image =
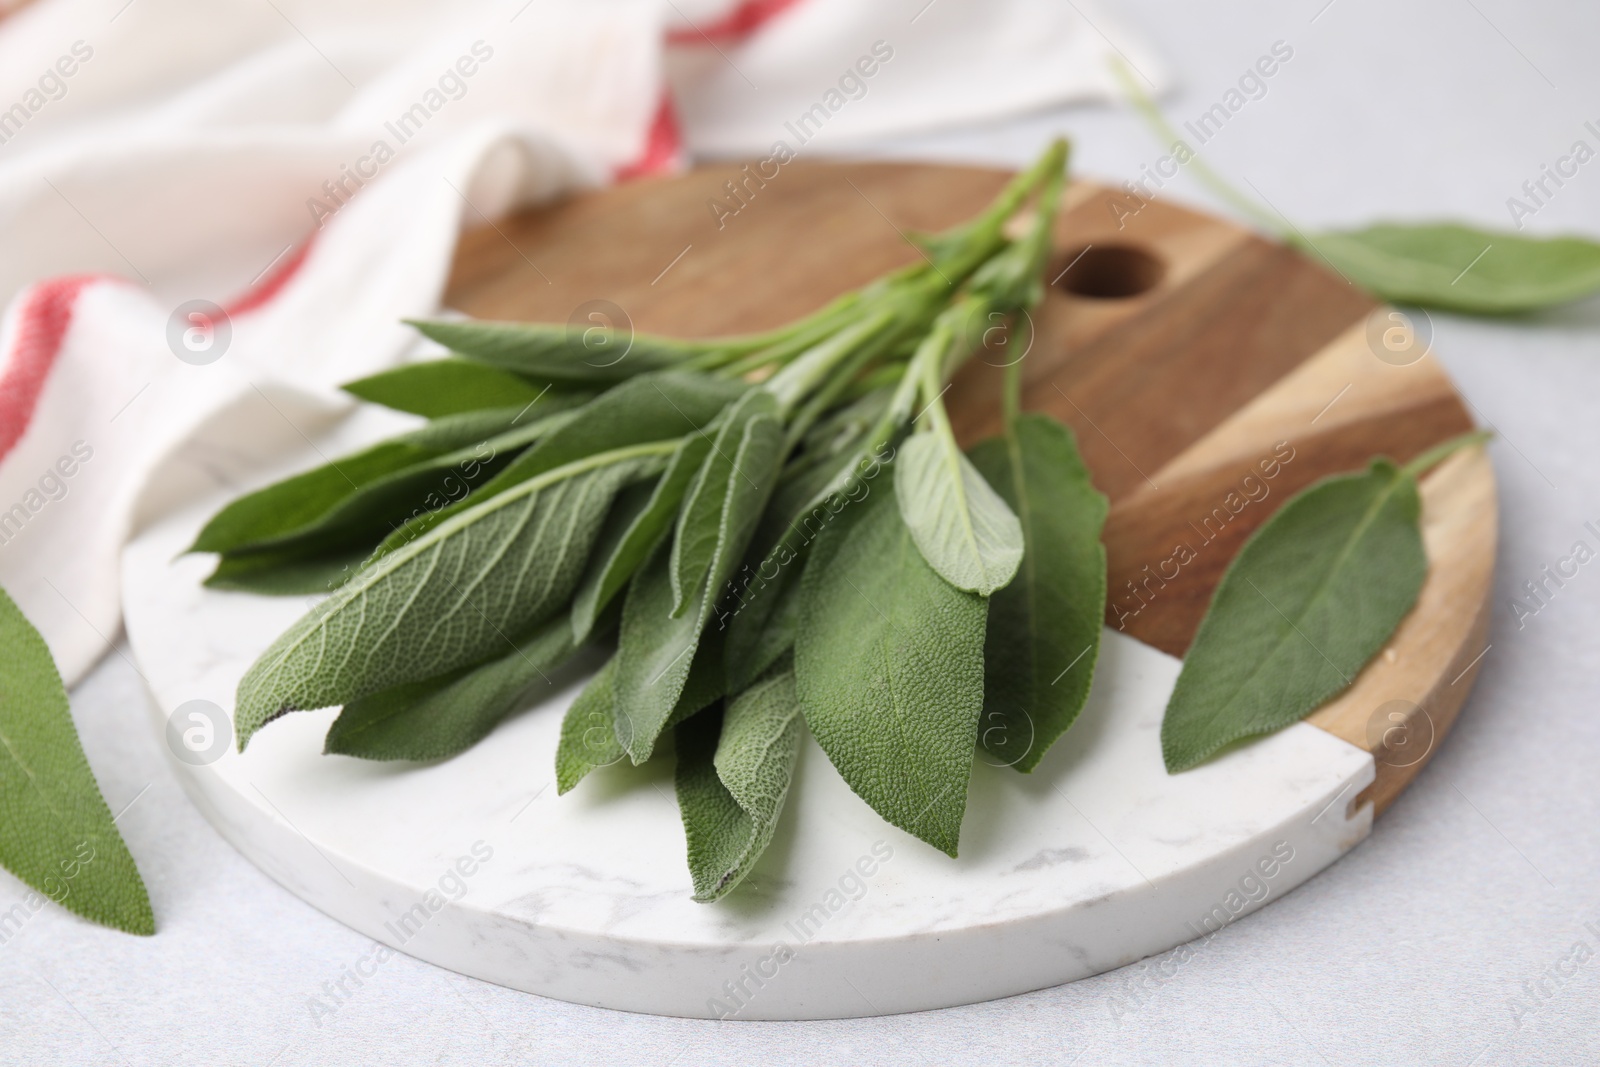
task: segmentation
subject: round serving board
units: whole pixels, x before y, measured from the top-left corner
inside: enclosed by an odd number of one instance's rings
[[[642,768],[608,767],[558,799],[552,769],[561,715],[584,681],[583,665],[558,677],[538,704],[456,759],[429,765],[374,764],[319,754],[332,711],[291,715],[236,751],[202,762],[173,740],[174,763],[194,800],[231,843],[297,895],[372,938],[438,965],[524,990],[583,1003],[676,1015],[760,1019],[826,1018],[918,1010],[1003,996],[1095,974],[1209,933],[1301,883],[1357,843],[1438,745],[1471,685],[1484,645],[1496,526],[1493,475],[1482,452],[1459,453],[1424,480],[1424,537],[1432,568],[1416,609],[1348,691],[1303,722],[1174,777],[1162,769],[1158,725],[1183,652],[1225,567],[1249,533],[1298,488],[1381,453],[1400,461],[1471,426],[1466,410],[1410,322],[1298,255],[1212,217],[1077,182],[1061,215],[1049,295],[1035,316],[1025,365],[1026,403],[1069,422],[1112,509],[1106,532],[1111,584],[1106,637],[1088,708],[1031,776],[978,761],[956,861],[891,828],[854,796],[809,739],[776,838],[748,882],[718,905],[693,904],[667,757]],[[446,303],[479,317],[630,324],[642,332],[705,335],[773,327],[918,256],[905,233],[953,225],[980,210],[1007,177],[996,170],[920,165],[791,163],[766,182],[727,167],[585,195],[466,235],[459,249]],[[126,622],[164,735],[177,708],[197,699],[229,709],[239,675],[309,602],[205,591],[206,558],[174,558],[228,493],[216,493],[148,528],[125,553]],[[250,471],[254,485],[394,430],[398,418],[365,408],[299,455],[284,454],[281,403],[260,424],[276,425],[272,464]],[[978,360],[956,379],[946,399],[967,441],[994,432],[1000,373]],[[178,461],[239,469],[242,457],[197,440]],[[254,416],[231,414],[236,437]]]

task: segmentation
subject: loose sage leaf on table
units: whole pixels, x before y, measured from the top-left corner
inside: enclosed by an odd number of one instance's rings
[[[1347,278],[1386,300],[1474,314],[1507,314],[1531,311],[1575,300],[1600,290],[1600,243],[1577,237],[1533,238],[1502,232],[1486,231],[1451,223],[1415,225],[1379,224],[1360,230],[1314,234],[1302,242],[1310,253],[1324,259]]]
[[[508,638],[551,617],[567,603],[613,496],[625,485],[658,469],[662,458],[633,448],[604,456],[538,476],[459,514],[368,565],[279,637],[244,675],[238,689],[236,724],[241,749],[258,728],[285,712],[343,704],[384,689],[428,678],[480,660],[506,646]]]
[[[531,694],[550,685],[548,674],[570,659],[576,649],[568,620],[558,616],[515,643],[509,651],[485,663],[456,670],[440,676],[380,691],[347,703],[327,734],[324,751],[374,760],[435,760],[450,757],[477,743],[505,718],[531,701]]]
[[[474,410],[509,406],[524,407],[547,404],[554,408],[564,399],[561,394],[551,395],[546,386],[500,368],[465,359],[447,358],[428,360],[399,367],[345,384],[342,388],[356,397],[394,409],[433,418]]]
[[[673,555],[663,551],[638,574],[625,604],[619,644],[620,661],[616,682],[618,704],[629,721],[626,740],[634,763],[645,761],[679,701],[713,607],[739,564],[775,484],[783,460],[783,425],[769,413],[758,413],[745,420],[731,464],[723,464],[714,446],[703,462],[702,470],[715,465],[720,489],[711,496],[721,501],[716,514],[706,525],[715,532],[704,578],[696,583],[698,592],[675,613]]]
[[[897,457],[894,484],[900,511],[919,550],[936,572],[957,588],[987,596],[1011,581],[1023,556],[1023,534],[1015,513],[944,433],[915,433],[904,442]]]
[[[1031,771],[1076,718],[1088,697],[1103,628],[1106,593],[1106,554],[1100,537],[1108,509],[1107,499],[1095,489],[1069,429],[1045,414],[1027,414],[1016,418],[1005,436],[979,443],[971,452],[972,462],[1018,515],[1026,547],[1016,579],[990,597],[985,653],[985,699],[978,743],[993,757],[1023,772]]]
[[[797,691],[808,727],[850,787],[888,821],[951,855],[956,855],[983,699],[986,598],[950,586],[923,558],[890,494],[884,491],[848,509],[816,539],[802,579],[795,649]]]
[[[146,888],[118,831],[81,748],[70,713],[67,695],[45,642],[5,592],[0,590],[0,733],[0,864],[37,892],[86,919],[130,933],[153,935],[154,920]]]
[[[676,791],[686,835],[695,901],[711,902],[727,894],[748,874],[770,842],[787,795],[799,750],[802,720],[791,671],[783,668],[765,677],[730,702],[724,713],[708,712],[689,718],[677,727]]]
[[[561,324],[479,321],[406,321],[427,337],[468,358],[535,379],[574,383],[603,383],[620,381],[646,371],[670,369],[705,351],[707,346],[641,334],[598,324],[582,328]]]
[[[1169,773],[1191,768],[1234,741],[1271,732],[1297,721],[1348,686],[1412,607],[1426,578],[1427,562],[1419,527],[1420,499],[1415,477],[1380,458],[1364,473],[1336,476],[1314,484],[1285,503],[1246,543],[1225,573],[1186,656],[1162,723],[1162,750]]]

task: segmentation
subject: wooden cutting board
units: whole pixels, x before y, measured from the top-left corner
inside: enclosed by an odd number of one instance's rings
[[[1025,407],[1046,411],[1072,426],[1097,483],[1113,502],[1106,530],[1111,588],[1106,622],[1166,652],[1182,655],[1225,568],[1250,533],[1295,492],[1323,476],[1359,468],[1380,453],[1400,461],[1473,426],[1462,400],[1428,350],[1426,320],[1385,307],[1311,260],[1227,222],[1161,201],[1143,204],[1104,186],[1072,184],[1059,220],[1048,297],[1035,316],[1025,362]],[[768,181],[729,165],[580,196],[472,231],[459,247],[445,302],[476,317],[620,325],[651,333],[704,336],[772,328],[919,256],[905,234],[957,224],[980,210],[1009,176],[998,170],[933,165],[792,163]],[[1378,776],[1349,809],[1371,800],[1380,813],[1414,777],[1449,729],[1483,660],[1497,528],[1493,470],[1481,450],[1457,455],[1425,478],[1423,524],[1431,571],[1416,608],[1348,691],[1310,717],[1313,724],[1374,754]],[[999,371],[979,359],[957,376],[946,400],[967,444],[997,431]]]

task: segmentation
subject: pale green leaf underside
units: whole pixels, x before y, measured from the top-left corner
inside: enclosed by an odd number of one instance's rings
[[[1023,534],[1016,515],[964,455],[939,433],[917,433],[905,440],[896,459],[895,492],[900,511],[920,552],[937,573],[957,588],[988,596],[1011,581],[1023,556]]]
[[[688,861],[695,888],[694,899],[703,902],[716,901],[737,886],[755,865],[771,839],[789,789],[799,749],[802,723],[792,672],[785,670],[763,679],[734,699],[722,715],[710,712],[690,718],[678,726],[676,790],[687,839]]]
[[[137,934],[154,934],[154,920],[146,889],[87,763],[70,714],[67,696],[46,644],[8,595],[0,591],[0,778],[0,864],[41,895],[94,922]]]
[[[851,788],[888,821],[951,855],[956,855],[984,692],[983,665],[987,600],[947,584],[924,560],[888,493],[877,493],[849,509],[817,538],[803,577],[795,649],[797,689],[808,727]]]
[[[985,700],[978,741],[990,760],[1030,772],[1077,717],[1088,697],[1102,633],[1106,594],[1106,555],[1100,538],[1108,507],[1106,498],[1095,489],[1069,429],[1047,415],[1029,414],[1018,417],[1007,436],[982,442],[970,454],[975,465],[1019,516],[1026,548],[1016,579],[991,596],[985,650]]]
[[[510,644],[509,636],[533,627],[559,610],[571,595],[612,497],[623,485],[658,468],[668,444],[651,452],[650,446],[610,453],[535,478],[458,514],[368,566],[279,637],[247,672],[239,684],[236,724],[241,749],[260,726],[285,712],[344,704],[374,692],[431,677],[481,659]]]
[[[348,703],[329,729],[324,751],[374,760],[436,760],[453,756],[478,742],[508,716],[533,702],[552,685],[549,674],[572,657],[575,650],[571,628],[564,617],[550,620],[511,647],[507,653],[485,663],[455,670],[442,676],[387,689]]]
[[[1327,478],[1293,497],[1252,536],[1225,573],[1186,657],[1162,722],[1162,748],[1169,772],[1193,767],[1234,741],[1271,732],[1298,721],[1348,685],[1413,606],[1426,576],[1427,563],[1419,528],[1420,501],[1415,481],[1386,460],[1375,460],[1366,473]]]

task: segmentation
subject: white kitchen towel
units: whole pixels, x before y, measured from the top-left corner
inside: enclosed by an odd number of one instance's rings
[[[399,361],[413,343],[399,319],[436,312],[460,230],[574,189],[672,172],[693,152],[764,156],[779,139],[796,152],[1054,104],[1113,95],[1107,60],[1119,53],[1158,84],[1163,74],[1151,54],[1084,0],[592,0],[43,0],[0,22],[0,377],[0,583],[45,636],[69,685],[108,649],[119,629],[119,549],[140,523],[184,496],[178,450],[199,439],[218,479],[307,442],[350,407],[335,385]]]

